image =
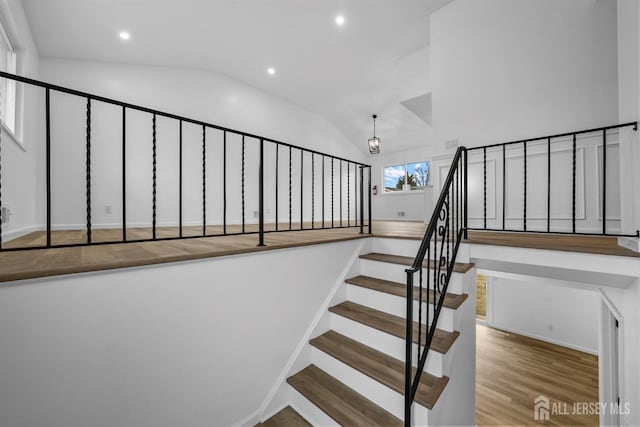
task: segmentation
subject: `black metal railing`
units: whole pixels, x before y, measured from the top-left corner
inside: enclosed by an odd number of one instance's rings
[[[615,220],[608,209],[607,178],[607,155],[613,144],[608,141],[614,133],[619,134],[621,128],[632,128],[637,132],[637,121],[621,124],[469,148],[470,162],[482,165],[482,213],[469,219],[469,230],[529,232],[542,233],[640,237],[639,231],[629,235],[616,231],[607,223]],[[563,185],[568,187],[568,206],[566,215],[552,213],[552,193]],[[588,188],[588,179],[584,178],[588,164],[598,164],[599,172],[599,189]],[[507,177],[507,161],[521,157],[524,165],[515,169],[516,177]],[[507,193],[508,186],[522,184],[521,200],[514,201]],[[587,196],[600,199],[590,204],[598,206],[597,212],[586,213],[588,201],[584,200]],[[552,168],[552,157],[559,161],[560,153],[568,153],[568,160]],[[521,208],[509,218],[508,207],[520,203]],[[496,200],[489,201],[489,187],[493,188],[493,197],[498,200],[501,187],[501,204]],[[488,165],[493,162],[494,180],[488,179]],[[536,157],[543,158],[538,164],[538,168],[527,167]],[[530,203],[531,193],[538,196],[538,203]],[[488,205],[497,211],[501,209],[501,213],[488,214]],[[578,152],[581,152],[582,166],[579,174]],[[592,155],[596,160],[586,162],[585,155]],[[581,147],[577,144],[578,137],[584,140]],[[578,203],[581,207],[582,214],[578,215]],[[591,149],[591,154],[584,154],[587,148]],[[480,211],[479,206],[474,206],[476,212]],[[534,208],[538,214],[531,215]],[[501,179],[497,176],[502,169]]]
[[[454,266],[460,243],[465,237],[467,210],[467,156],[465,147],[459,147],[455,154],[451,167],[445,180],[438,200],[412,266],[406,270],[407,277],[406,288],[407,301],[406,310],[405,411],[405,426],[411,426],[411,410],[429,352]],[[414,325],[414,307],[417,303],[418,309],[418,323]],[[417,367],[413,368],[414,352]],[[429,301],[433,304],[430,312]]]
[[[45,222],[42,241],[21,247],[2,242],[2,225],[0,221],[0,251],[168,240],[247,234],[258,234],[258,246],[265,245],[265,233],[344,228],[359,228],[360,233],[371,233],[371,169],[370,165],[246,132],[193,119],[0,71],[0,78],[10,79],[44,92],[44,116],[45,188],[44,212]],[[56,224],[52,220],[55,178],[52,174],[52,152],[56,148],[52,112],[56,110],[53,94],[70,95],[84,102],[84,188],[85,222],[82,228],[82,238],[77,241],[54,241]],[[98,232],[101,227],[94,221],[96,189],[92,181],[96,159],[93,152],[96,131],[94,125],[101,105],[116,107],[121,118],[110,125],[123,127],[115,146],[122,147],[121,161],[111,167],[121,169],[119,190],[121,194],[121,216],[118,227],[122,229],[120,237],[99,238]],[[151,211],[144,227],[127,225],[132,211],[131,203],[127,204],[128,193],[134,191],[129,187],[127,169],[143,160],[127,153],[132,138],[129,131],[131,112],[147,117],[151,141],[151,173],[148,178],[149,194],[136,194],[136,198],[151,198]],[[160,163],[159,142],[162,132],[159,120],[170,121],[179,128],[171,142],[177,152],[176,161],[178,188],[174,208],[177,213],[171,227],[159,225],[158,220],[159,211],[158,194],[161,184],[158,177],[169,160]],[[201,175],[201,225],[188,230],[185,221],[185,153],[187,148],[195,149],[195,144],[189,147],[183,132],[187,127],[200,129]],[[241,165],[231,178],[231,145],[227,139],[240,139],[241,159],[232,159]],[[219,175],[219,168],[222,172],[215,185],[221,187],[219,200],[211,200],[209,176],[214,172]],[[214,148],[222,153],[217,170],[209,164],[207,153]],[[212,219],[207,210],[208,204],[216,202],[221,214],[219,220]],[[240,193],[236,208],[241,210],[237,216],[230,213],[231,194]],[[257,198],[257,208],[250,222],[247,216],[247,206]],[[2,166],[0,163],[0,205],[2,205],[2,186],[20,183],[2,183]],[[288,209],[282,209],[282,199],[288,190]],[[265,217],[269,206],[274,208],[272,221]],[[334,168],[340,171],[337,186],[334,180]],[[330,164],[331,182],[324,182]],[[257,194],[249,194],[247,188],[250,184]],[[331,197],[331,208],[325,205],[325,199]],[[299,183],[293,183],[295,173],[299,173]],[[217,132],[217,144],[211,137],[212,132]],[[317,193],[322,192],[320,204],[316,202]],[[247,158],[250,150],[258,160]],[[282,172],[283,163],[288,163],[288,171]],[[321,168],[320,179],[316,177],[316,168]],[[294,174],[294,161],[300,162]],[[294,194],[294,185],[299,187],[298,195]],[[333,207],[337,196],[338,212]],[[234,178],[241,172],[239,184]],[[364,203],[368,186],[368,204]],[[283,153],[288,158],[283,162]],[[247,177],[249,171],[254,178]],[[281,223],[283,217],[288,221]]]

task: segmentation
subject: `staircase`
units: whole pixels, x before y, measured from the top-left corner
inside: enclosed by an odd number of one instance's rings
[[[287,407],[264,421],[262,425],[296,426],[300,425],[385,426],[404,426],[406,298],[405,269],[411,265],[420,241],[374,238],[368,243],[337,290],[334,298],[300,356],[299,361],[284,385]],[[468,300],[474,301],[475,268],[473,264],[460,262],[455,265],[422,376],[416,393],[412,419],[415,425],[433,425],[445,423],[461,423],[456,410],[449,410],[458,402],[457,397],[449,397],[450,403],[444,402],[445,396],[469,395],[468,390],[455,390],[466,384],[473,384],[473,378],[456,378],[459,372],[465,376],[465,364],[474,365],[475,352],[468,353],[468,344],[475,346],[475,329],[472,304],[464,304]],[[423,304],[423,311],[433,312],[434,293],[430,292],[420,295],[417,286],[411,298]],[[414,344],[418,335],[417,313],[414,315]],[[473,418],[464,421],[475,423]]]

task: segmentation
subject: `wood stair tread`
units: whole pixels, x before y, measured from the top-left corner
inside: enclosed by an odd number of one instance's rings
[[[404,396],[405,369],[404,362],[349,338],[331,330],[311,340],[310,344],[364,374]],[[439,378],[423,371],[420,383],[414,400],[428,409],[432,409],[448,382],[448,377]]]
[[[373,252],[371,253],[360,255],[360,259],[364,259],[376,261],[396,264],[408,266],[412,265],[414,261],[413,257],[385,254]],[[453,273],[466,273],[476,265],[472,263],[454,263]],[[432,267],[434,261],[430,260],[422,262],[424,267]]]
[[[258,424],[254,427],[312,427],[312,425],[299,414],[290,406],[287,406],[264,422]]]
[[[404,318],[396,316],[351,302],[346,300],[345,302],[329,308],[329,311],[381,331],[403,339],[405,338],[405,333],[406,323]],[[440,353],[446,354],[460,334],[458,331],[448,332],[436,328],[434,334],[432,341],[431,349]],[[418,343],[418,323],[413,321],[413,342]],[[425,331],[424,324],[422,330],[424,337]]]
[[[345,426],[361,426],[365,427],[378,426],[403,426],[402,421],[317,367],[312,364],[287,379],[289,384],[339,424]]]
[[[346,283],[389,294],[402,297],[406,297],[406,284],[376,278],[363,275],[359,275],[345,280]],[[468,294],[459,294],[446,293],[443,302],[443,306],[452,309],[456,309],[460,307],[468,297]],[[423,289],[422,301],[426,303],[434,303],[434,296],[432,291],[427,292],[426,289]],[[420,299],[419,289],[415,288],[413,297],[415,301]],[[436,292],[436,298],[440,298],[440,293]]]

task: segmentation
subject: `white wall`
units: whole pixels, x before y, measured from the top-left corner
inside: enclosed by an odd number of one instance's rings
[[[568,286],[559,285],[557,281],[553,283],[547,279],[487,272],[487,321],[490,326],[514,332],[594,354],[598,353],[599,296],[595,289],[586,289],[578,285]]]
[[[186,69],[139,66],[53,59],[41,60],[41,80],[256,134],[358,161],[366,157],[328,122],[316,114],[221,75],[209,72]],[[52,96],[52,221],[55,228],[78,228],[85,224],[85,170],[86,100],[54,92]],[[95,226],[119,226],[121,218],[121,154],[121,108],[93,101],[91,122],[92,160],[92,221]],[[127,224],[131,226],[150,225],[152,210],[152,118],[150,114],[127,111]],[[178,121],[157,117],[157,204],[159,225],[176,225],[178,218]],[[200,224],[202,220],[202,128],[185,124],[183,130],[184,224]],[[207,223],[222,223],[222,132],[209,129],[207,133]],[[240,136],[227,134],[228,223],[241,223],[241,183]],[[255,212],[258,208],[258,141],[246,138],[245,212],[247,222],[256,222]],[[267,144],[265,150],[265,206],[268,220],[275,218],[275,147]],[[288,151],[281,148],[279,154],[279,221],[288,219]],[[300,153],[294,149],[292,166],[293,222],[300,219]],[[311,156],[306,153],[304,161],[304,218],[311,221]],[[315,220],[321,216],[321,157],[315,156]],[[355,169],[351,165],[349,184],[349,215],[355,218]],[[327,159],[325,166],[325,215],[330,218],[330,163]],[[339,165],[335,162],[335,217],[339,218]],[[347,163],[343,167],[343,219],[347,219]],[[110,205],[112,214],[106,212]]]
[[[637,0],[618,0],[617,4],[618,42],[617,58],[618,62],[618,121],[623,122],[638,121],[640,116],[639,111],[640,105],[640,4]],[[621,134],[621,150],[620,179],[623,184],[622,207],[622,221],[624,229],[631,234],[640,228],[640,197],[636,196],[640,188],[640,173],[637,166],[640,162],[639,133],[628,129]]]
[[[156,426],[178,426],[231,425],[257,411],[325,299],[357,249],[359,242],[353,241],[245,255],[37,280],[0,288],[0,425],[13,427]]]
[[[592,0],[543,0],[534,2],[523,0],[491,0],[480,2],[472,0],[456,0],[433,14],[431,20],[432,35],[431,39],[434,130],[435,149],[443,151],[444,141],[458,138],[461,144],[469,147],[615,123],[617,118],[616,2]]]
[[[371,156],[372,176],[372,184],[378,186],[378,194],[372,197],[372,211],[374,220],[399,220],[424,221],[426,216],[424,198],[424,193],[420,191],[408,193],[384,193],[383,172],[384,167],[389,166],[395,166],[409,162],[430,161],[431,150],[429,146],[421,148],[385,154],[384,151],[379,155]],[[398,216],[398,211],[406,212],[404,217]]]
[[[44,110],[36,102],[44,99],[42,91],[18,85],[17,96],[18,111],[15,135],[10,135],[4,127],[1,132],[2,168],[2,205],[10,208],[12,215],[8,223],[2,225],[2,235],[5,240],[31,229],[38,220],[40,209],[44,201],[37,189],[43,170],[44,161],[42,155],[44,128]],[[2,0],[0,4],[0,17],[9,37],[14,44],[18,55],[18,74],[37,79],[39,70],[39,58],[21,2],[17,0]]]
[[[591,0],[542,1],[506,0],[456,0],[432,15],[432,60],[434,156],[445,154],[444,141],[458,138],[460,144],[469,147],[596,127],[618,123],[618,80],[616,10],[615,2]],[[594,232],[601,230],[599,169],[601,134],[578,139],[577,172],[577,231]],[[566,141],[552,141],[552,165],[551,206],[552,230],[567,231],[571,225],[571,168],[570,143]],[[530,144],[528,154],[528,229],[546,229],[546,146]],[[507,151],[507,179],[506,210],[507,226],[522,228],[523,204],[522,147],[517,145]],[[623,179],[617,172],[623,155],[617,144],[617,135],[610,134],[608,138],[607,205],[607,231],[620,231],[621,203],[619,186]],[[502,152],[490,150],[488,154],[488,227],[502,227]],[[470,172],[470,226],[481,226],[483,189],[482,153],[475,152]],[[448,168],[451,159],[443,158],[435,174],[438,180]]]

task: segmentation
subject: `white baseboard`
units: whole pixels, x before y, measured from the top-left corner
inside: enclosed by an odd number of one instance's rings
[[[631,250],[635,252],[640,252],[640,239],[636,238],[626,237],[618,237],[618,245],[627,249]]]
[[[293,367],[296,361],[311,338],[311,336],[325,314],[327,314],[330,305],[339,289],[344,283],[345,279],[354,263],[358,258],[363,247],[367,239],[363,239],[356,247],[353,253],[328,294],[302,338],[299,342],[294,352],[275,382],[259,410],[259,419],[263,419],[267,415],[271,416],[271,413],[267,414],[266,412],[269,406],[279,389],[283,386]]]
[[[515,329],[498,326],[486,323],[486,326],[503,331],[516,334],[535,339],[571,349],[598,356],[598,351],[596,350],[586,348],[576,345],[562,341],[542,336]]]
[[[252,427],[256,425],[259,421],[259,410],[257,410],[252,413],[241,419],[233,424],[232,425],[231,427]]]
[[[14,230],[10,230],[4,231],[3,229],[2,236],[2,241],[7,242],[29,234],[33,232],[41,230],[40,226],[34,225],[23,227]]]

